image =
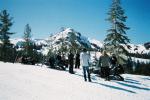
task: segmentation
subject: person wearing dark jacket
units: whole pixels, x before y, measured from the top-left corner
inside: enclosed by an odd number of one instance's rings
[[[101,55],[99,59],[99,63],[101,67],[101,72],[100,70],[101,74],[101,77],[103,77],[107,80],[109,81],[110,79],[109,80],[110,68],[109,70],[110,62],[110,58],[107,54],[106,51],[103,51],[103,54]]]
[[[54,68],[54,65],[55,61],[54,56],[50,56],[49,61],[50,67],[53,68]]]
[[[78,53],[76,54],[75,63],[75,68],[78,68],[79,70],[80,66],[80,54]]]
[[[65,68],[62,63],[62,58],[60,53],[59,53],[56,58],[57,62],[57,65],[63,70],[65,70]]]
[[[74,62],[74,56],[72,52],[70,50],[70,53],[68,57],[69,69],[69,73],[74,74],[73,68]]]
[[[124,79],[120,74],[124,72],[123,68],[121,64],[118,64],[117,58],[115,54],[112,54],[111,59],[110,57],[111,70],[114,77],[117,76],[117,80],[123,81]]]
[[[115,55],[116,54],[112,54],[111,58],[110,59],[111,67],[112,69],[116,67],[117,65],[117,59]]]

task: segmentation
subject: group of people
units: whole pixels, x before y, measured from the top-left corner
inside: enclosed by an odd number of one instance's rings
[[[48,61],[51,68],[55,68],[58,67],[62,69],[63,70],[64,70],[69,67],[69,73],[74,74],[74,70],[73,72],[74,66],[76,66],[74,67],[79,69],[80,67],[80,54],[78,52],[74,55],[72,51],[70,51],[68,55],[68,58],[65,57],[67,56],[65,56],[60,53],[54,54],[56,55],[51,55]]]
[[[69,73],[74,74],[74,69],[73,71],[74,67],[74,61],[75,63],[75,68],[79,69],[80,67],[80,63],[82,65],[84,77],[84,80],[87,81],[87,75],[88,77],[88,81],[92,82],[91,81],[90,73],[89,69],[90,61],[90,55],[85,48],[84,50],[83,48],[83,53],[82,51],[81,56],[79,52],[78,51],[75,57],[75,58],[74,60],[74,55],[72,51],[71,50],[68,56],[68,59]]]
[[[100,73],[101,77],[106,78],[104,79],[109,81],[110,79],[110,73],[114,78],[115,79],[115,77],[119,78],[115,80],[123,80],[122,81],[125,79],[121,76],[119,75],[122,73],[124,73],[124,69],[123,69],[122,65],[119,64],[117,59],[116,55],[112,53],[110,57],[106,52],[107,51],[103,51],[102,55],[100,57],[98,63],[99,68],[100,66]]]
[[[56,54],[55,56],[53,55],[50,56],[49,60],[49,64],[51,68],[55,68],[57,66],[63,70],[64,70],[69,67],[69,72],[70,74],[74,74],[74,67],[77,69],[81,68],[80,67],[81,64],[83,66],[83,70],[84,76],[85,81],[87,81],[86,76],[88,76],[88,80],[91,81],[89,69],[90,57],[89,52],[88,54],[86,49],[83,49],[83,53],[82,51],[81,55],[78,51],[74,56],[74,54],[71,50],[68,55],[68,59],[65,58],[65,56],[61,55],[61,53]]]
[[[90,52],[86,51],[88,50],[84,48],[80,54],[78,51],[75,55],[71,50],[69,53],[67,58],[66,60],[66,56],[62,55],[60,54],[62,53],[58,53],[54,55],[51,55],[48,60],[48,63],[51,68],[56,68],[54,69],[60,68],[58,69],[65,70],[69,67],[69,72],[70,74],[74,74],[74,68],[79,69],[81,64],[83,72],[84,80],[87,81],[87,78],[89,82],[91,82],[90,69],[91,61]],[[102,78],[104,78],[109,81],[110,79],[110,74],[112,74],[118,76],[123,80],[123,76],[122,78],[119,74],[124,72],[124,70],[122,66],[118,64],[117,57],[113,53],[110,57],[105,50],[104,52],[103,50],[102,54],[99,59],[97,65],[100,69],[98,72]],[[24,64],[30,64],[34,65],[35,64],[35,60],[30,57],[24,56],[21,57],[21,62]]]
[[[84,80],[87,81],[87,78],[90,83],[91,81],[90,70],[89,68],[91,63],[90,54],[90,53],[86,51],[88,50],[84,48],[81,53],[78,52],[75,56],[72,51],[69,52],[68,59],[65,59],[65,57],[60,55],[60,54],[59,52],[56,56],[56,63],[60,68],[64,70],[69,67],[69,73],[74,74],[74,65],[76,69],[77,68],[80,68],[80,65],[82,65]],[[103,51],[103,52],[98,61],[98,65],[100,68],[100,73],[101,77],[105,78],[105,80],[110,80],[109,76],[110,74],[110,70],[112,69],[116,70],[117,65],[118,65],[116,56],[113,53],[111,57],[108,55],[107,55],[106,51]],[[55,62],[53,57],[50,57],[49,60],[50,65],[53,69],[54,65],[55,67],[54,62]],[[112,73],[115,75],[116,73],[117,72]]]
[[[99,58],[98,63],[99,68],[100,66],[100,76],[104,78],[105,78],[106,81],[109,81],[111,79],[123,81],[125,79],[121,76],[119,75],[123,73],[124,73],[124,69],[123,68],[118,62],[116,55],[112,53],[112,54],[110,57],[105,50],[104,50],[102,54]],[[83,70],[84,79],[86,82],[88,77],[88,81],[92,82],[91,81],[90,72],[89,68],[91,60],[89,59],[91,58],[89,52],[88,54],[86,49],[83,49],[83,53],[81,53],[81,57],[80,58]],[[113,78],[110,77],[110,73],[111,74]]]

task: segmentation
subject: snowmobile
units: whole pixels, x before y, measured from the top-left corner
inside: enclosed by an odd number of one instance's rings
[[[114,68],[110,68],[110,72],[109,79],[112,80],[124,81],[124,78],[119,74],[123,74],[124,72],[123,66],[119,64],[120,65],[115,66]]]

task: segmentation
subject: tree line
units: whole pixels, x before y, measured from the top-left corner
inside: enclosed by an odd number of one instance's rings
[[[14,34],[15,34],[14,32],[10,32],[10,29],[13,24],[13,19],[7,11],[8,10],[3,10],[2,12],[1,10],[0,17],[0,61],[9,62],[15,62],[17,60],[16,57],[18,58],[22,56],[26,56],[34,59],[36,61],[34,62],[39,62],[42,56],[43,55],[39,52],[37,52],[35,44],[31,41],[31,29],[28,23],[25,27],[24,34],[24,36],[23,37],[25,41],[23,47],[23,49],[21,50],[17,50],[17,47],[13,44],[10,42],[10,37]]]

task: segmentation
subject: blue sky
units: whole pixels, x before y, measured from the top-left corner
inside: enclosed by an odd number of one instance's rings
[[[59,32],[61,27],[70,27],[80,32],[84,35],[88,37],[97,39],[103,41],[107,33],[106,31],[110,26],[110,24],[105,20],[108,16],[107,13],[109,9],[111,4],[111,0],[0,0],[0,10],[7,9],[10,14],[13,18],[14,23],[12,27],[11,26],[11,31],[16,32],[16,34],[12,36],[12,38],[19,37],[23,37],[24,27],[28,22],[32,29],[32,36],[35,38],[46,38],[52,33],[54,33]],[[150,0],[122,0],[122,6],[125,10],[125,13],[128,17],[126,24],[131,28],[127,33],[127,34],[131,40],[131,43],[144,43],[150,41],[150,8],[149,3],[150,5]]]

